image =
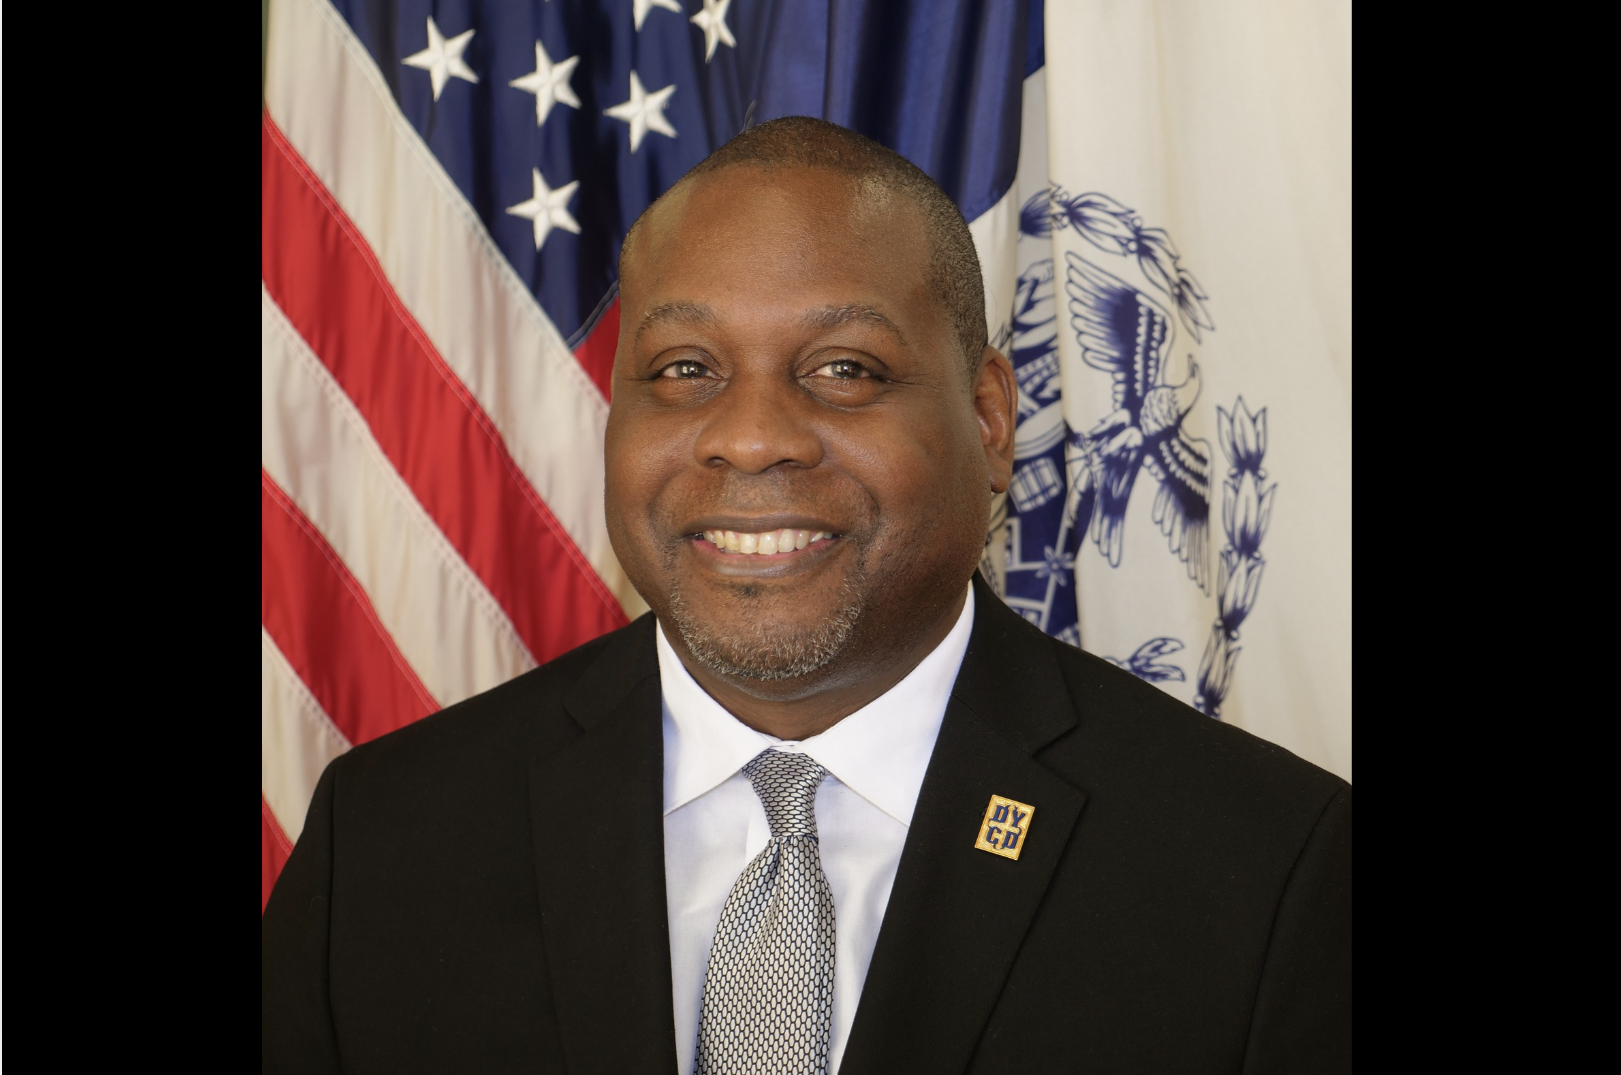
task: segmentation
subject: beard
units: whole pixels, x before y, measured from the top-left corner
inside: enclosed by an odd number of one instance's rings
[[[864,610],[864,569],[858,562],[853,575],[845,578],[839,603],[831,616],[811,627],[798,627],[752,619],[720,625],[706,622],[693,615],[675,578],[668,596],[669,614],[689,653],[697,661],[718,675],[767,682],[795,679],[811,675],[835,661],[849,643]],[[753,586],[739,586],[737,592],[746,599],[759,596]]]

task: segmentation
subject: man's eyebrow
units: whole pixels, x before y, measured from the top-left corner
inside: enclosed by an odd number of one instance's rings
[[[711,307],[702,304],[678,301],[658,304],[646,312],[642,318],[636,330],[635,339],[639,340],[643,333],[653,326],[661,324],[697,324],[712,326],[718,323],[718,319]]]
[[[895,336],[904,345],[907,340],[898,326],[888,317],[872,306],[861,304],[850,304],[845,306],[816,308],[806,312],[801,321],[809,328],[828,329],[851,323],[864,322],[885,330]]]

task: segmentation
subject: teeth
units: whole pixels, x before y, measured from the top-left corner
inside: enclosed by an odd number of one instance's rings
[[[817,541],[831,540],[831,532],[783,529],[761,533],[742,533],[725,530],[706,530],[702,536],[717,548],[730,552],[744,554],[772,554],[800,550]]]

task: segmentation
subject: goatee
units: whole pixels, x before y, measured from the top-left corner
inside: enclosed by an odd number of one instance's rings
[[[859,567],[855,578],[846,577],[838,606],[828,618],[810,628],[796,628],[750,619],[720,625],[707,623],[694,616],[686,603],[678,581],[670,588],[668,612],[689,654],[701,664],[719,675],[765,682],[793,679],[811,675],[833,662],[849,643],[864,608]],[[753,586],[741,589],[750,597]]]

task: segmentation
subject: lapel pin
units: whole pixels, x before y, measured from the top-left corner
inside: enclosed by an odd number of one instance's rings
[[[974,845],[978,849],[1006,858],[1017,860],[1024,847],[1034,810],[1032,806],[998,795],[992,795]]]

